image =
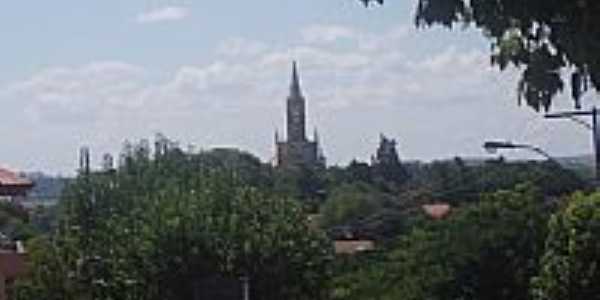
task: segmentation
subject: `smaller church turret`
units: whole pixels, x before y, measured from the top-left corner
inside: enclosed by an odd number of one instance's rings
[[[380,143],[374,156],[372,156],[371,161],[375,176],[379,176],[383,179],[390,182],[401,183],[405,181],[408,176],[408,174],[401,162],[396,148],[397,144],[396,140],[388,138],[384,135],[380,133]]]

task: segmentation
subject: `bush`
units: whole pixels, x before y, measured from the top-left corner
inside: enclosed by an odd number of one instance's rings
[[[545,252],[541,261],[541,270],[539,276],[532,281],[533,285],[532,293],[535,299],[543,300],[576,299],[597,299],[600,294],[600,272],[598,268],[600,264],[600,192],[589,195],[578,193],[570,198],[567,207],[553,216],[548,224],[549,234],[546,241]]]

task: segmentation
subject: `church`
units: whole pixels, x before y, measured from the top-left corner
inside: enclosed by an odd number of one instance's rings
[[[324,167],[326,162],[321,148],[319,143],[319,139],[316,129],[312,141],[309,140],[306,135],[306,101],[301,90],[296,62],[293,62],[292,69],[292,76],[289,95],[287,99],[286,107],[287,111],[286,118],[286,136],[287,140],[281,140],[277,130],[275,134],[276,158],[276,166],[281,168]]]

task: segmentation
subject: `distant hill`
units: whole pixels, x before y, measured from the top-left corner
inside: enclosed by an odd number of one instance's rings
[[[569,169],[574,171],[581,176],[586,179],[590,179],[594,178],[594,173],[595,159],[593,155],[579,155],[581,156],[557,157],[556,159],[564,168]]]
[[[575,156],[555,157],[555,159],[560,165],[566,169],[574,171],[576,173],[584,179],[594,179],[594,173],[595,159],[593,155],[579,155]],[[498,158],[482,157],[460,157],[464,164],[468,166],[474,167],[482,165]],[[412,161],[409,163],[416,164],[421,163],[417,161]],[[442,161],[453,160],[451,159],[440,160]],[[515,162],[520,160],[509,160]]]
[[[570,165],[584,165],[593,168],[593,167],[595,163],[595,159],[593,155],[578,155],[580,156],[559,157],[555,159],[560,162],[562,165],[562,163]]]
[[[61,195],[63,190],[68,183],[72,179],[65,177],[59,177],[47,175],[43,173],[35,172],[37,173],[29,173],[25,176],[34,182],[34,187],[29,194],[29,202],[33,202],[42,205],[47,204],[53,204],[57,202]]]

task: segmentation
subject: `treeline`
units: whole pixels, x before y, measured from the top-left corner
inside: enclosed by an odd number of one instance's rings
[[[421,206],[427,204],[448,204],[454,207],[460,207],[478,202],[482,195],[500,190],[512,189],[521,183],[528,183],[540,189],[545,199],[555,198],[579,190],[584,190],[589,187],[588,183],[578,177],[574,172],[565,169],[551,162],[506,162],[502,159],[477,162],[476,164],[467,164],[460,157],[452,160],[438,161],[431,163],[415,163],[401,164],[405,175],[389,181],[382,181],[372,166],[365,163],[353,162],[346,168],[332,167],[326,172],[327,200],[320,206],[325,225],[333,229],[341,227],[354,231],[357,235],[385,242],[395,239],[397,235],[406,231],[421,214]]]
[[[217,149],[205,151],[185,151],[164,137],[151,151],[149,142],[128,143],[119,157],[120,165],[105,164],[101,170],[81,169],[79,175],[64,191],[53,228],[28,239],[31,262],[30,276],[18,280],[14,293],[18,299],[188,299],[202,292],[206,278],[249,279],[252,299],[532,299],[564,299],[566,284],[561,277],[568,272],[582,290],[596,288],[585,284],[599,279],[596,271],[585,266],[597,262],[598,233],[595,219],[600,209],[595,203],[598,196],[585,194],[591,188],[576,175],[551,162],[508,162],[497,160],[473,163],[457,159],[427,163],[402,163],[394,150],[380,145],[370,163],[354,161],[345,167],[280,169],[264,163],[249,153],[233,149]],[[334,256],[332,239],[373,239],[378,250],[354,256]],[[446,203],[452,208],[450,215],[441,220],[433,219],[423,212],[422,205]],[[564,251],[573,244],[577,252]]]
[[[598,194],[591,195],[577,194],[552,203],[546,203],[540,190],[528,185],[522,185],[512,190],[500,191],[482,196],[480,201],[465,206],[444,220],[424,221],[406,233],[398,236],[392,245],[380,252],[352,259],[353,265],[347,267],[334,278],[333,299],[492,299],[595,299],[600,290],[597,285],[600,275],[594,266],[599,262],[598,229]]]
[[[328,239],[321,231],[311,228],[301,202],[277,195],[270,189],[261,172],[268,169],[253,157],[243,152],[218,150],[207,153],[187,153],[176,147],[170,147],[154,155],[138,147],[136,151],[123,153],[121,165],[117,169],[83,170],[63,193],[58,224],[54,232],[28,240],[31,263],[30,275],[18,281],[14,291],[16,299],[190,299],[207,290],[203,283],[222,282],[221,289],[232,289],[231,283],[243,277],[250,281],[252,299],[321,299],[326,297],[333,251]]]

